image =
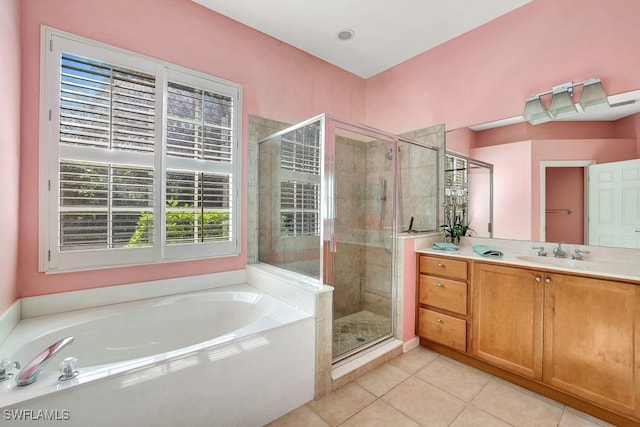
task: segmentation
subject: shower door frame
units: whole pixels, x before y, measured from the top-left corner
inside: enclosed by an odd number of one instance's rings
[[[349,132],[369,137],[373,140],[382,140],[392,144],[393,156],[393,191],[391,215],[391,247],[390,284],[389,333],[332,358],[332,363],[336,364],[380,343],[396,337],[397,291],[397,206],[398,164],[398,148],[400,140],[411,141],[367,126],[349,123],[323,114],[324,141],[322,145],[324,149],[323,155],[324,160],[321,173],[321,180],[323,187],[321,191],[323,195],[321,203],[322,207],[321,235],[323,244],[322,255],[322,280],[325,284],[334,286],[334,254],[338,251],[340,238],[335,230],[335,220],[337,216],[336,189],[336,178],[335,174],[336,162],[335,152],[336,148],[335,138],[336,134],[336,128]],[[332,315],[332,325],[335,320]]]

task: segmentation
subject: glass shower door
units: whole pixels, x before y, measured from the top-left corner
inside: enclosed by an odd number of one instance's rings
[[[395,180],[395,140],[384,135],[376,134],[370,130],[331,121],[334,126],[326,134],[333,140],[326,146],[334,155],[327,155],[329,167],[325,178],[333,190],[332,201],[328,203],[333,213],[332,223],[325,231],[329,232],[330,257],[332,262],[331,283],[334,288],[333,299],[333,361],[338,361],[393,335],[393,267]]]

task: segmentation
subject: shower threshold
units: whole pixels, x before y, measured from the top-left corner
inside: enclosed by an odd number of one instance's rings
[[[357,352],[346,358],[336,362],[332,365],[331,376],[333,381],[343,380],[349,378],[348,382],[355,379],[355,375],[356,371],[368,365],[376,365],[370,368],[376,367],[381,357],[386,361],[403,353],[403,342],[393,337],[386,337],[376,342],[369,347],[361,351]]]

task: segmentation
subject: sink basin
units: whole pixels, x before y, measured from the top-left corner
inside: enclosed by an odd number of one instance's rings
[[[581,269],[587,269],[591,263],[587,261],[568,258],[543,257],[541,256],[516,256],[517,259],[523,261],[551,266],[570,268]]]
[[[640,266],[626,263],[608,262],[604,261],[598,262],[583,260],[577,260],[569,258],[542,257],[540,256],[515,256],[518,260],[543,266],[547,266],[565,268],[576,270],[587,271],[597,274],[607,274],[640,277]]]

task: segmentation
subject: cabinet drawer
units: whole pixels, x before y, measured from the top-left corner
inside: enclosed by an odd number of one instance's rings
[[[466,280],[467,278],[467,262],[462,260],[455,260],[451,259],[426,256],[420,256],[420,260],[419,267],[420,273],[431,274],[455,279]]]
[[[467,315],[467,283],[429,276],[420,275],[419,284],[419,303],[428,305],[440,308],[460,314]]]
[[[425,309],[420,308],[418,315],[418,335],[430,340],[453,348],[460,351],[466,351],[466,323],[464,320]]]

